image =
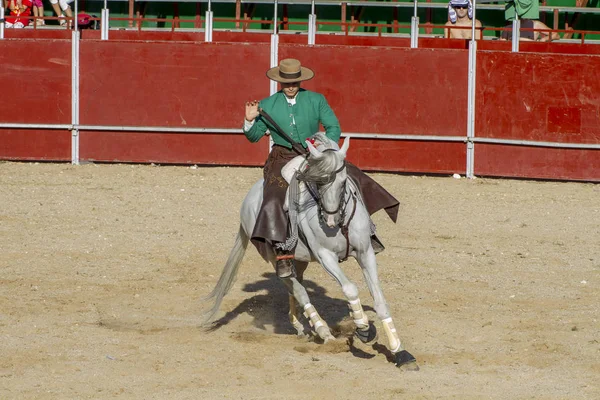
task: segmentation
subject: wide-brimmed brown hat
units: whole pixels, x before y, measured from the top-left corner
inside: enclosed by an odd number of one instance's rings
[[[282,59],[278,67],[270,68],[266,73],[267,77],[272,80],[282,83],[290,83],[304,81],[312,79],[314,77],[314,73],[311,69],[301,66],[300,60],[294,59]]]

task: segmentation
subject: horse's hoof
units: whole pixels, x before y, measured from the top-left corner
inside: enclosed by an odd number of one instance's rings
[[[414,356],[407,351],[403,350],[395,354],[394,353],[395,366],[405,371],[419,371],[419,367]]]
[[[334,336],[330,335],[323,338],[323,343],[326,344],[330,342],[335,342],[336,340]]]
[[[369,322],[369,327],[367,329],[361,330],[357,328],[355,332],[356,337],[363,343],[367,345],[371,345],[377,341],[378,337],[377,330],[374,324],[370,323]]]
[[[315,330],[317,334],[320,339],[323,340],[323,343],[327,343],[329,341],[334,341],[335,339],[330,330],[327,326],[322,326]]]

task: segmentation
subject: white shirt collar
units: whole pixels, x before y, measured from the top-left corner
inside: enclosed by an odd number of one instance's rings
[[[292,98],[287,97],[284,93],[284,95],[286,100],[289,104],[294,105],[296,104],[296,99],[298,95],[298,93]]]

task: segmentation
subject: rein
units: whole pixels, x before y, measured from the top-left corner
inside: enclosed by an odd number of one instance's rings
[[[346,240],[346,252],[345,256],[338,261],[342,262],[347,260],[349,255],[349,249],[350,247],[348,233],[349,235],[349,225],[354,216],[356,210],[357,200],[356,196],[354,194],[351,196],[353,200],[353,208],[347,223],[345,225],[343,224],[344,216],[342,212],[342,218],[340,224],[340,228],[342,233]]]
[[[346,249],[345,256],[338,261],[342,262],[348,259],[350,247],[349,238],[349,225],[353,218],[354,217],[357,205],[357,198],[352,192],[347,201],[345,201],[347,190],[347,182],[344,183],[340,196],[340,200],[336,209],[331,211],[326,209],[321,200],[321,197],[317,189],[309,183],[317,183],[315,182],[308,182],[300,176],[298,180],[304,180],[307,188],[313,198],[317,204],[319,218],[324,222],[322,214],[322,211],[328,214],[333,214],[340,213],[340,221],[338,225],[339,228],[346,241]],[[327,183],[332,182],[337,174],[346,168],[346,162],[344,159],[342,165],[332,173],[330,178]],[[347,222],[345,224],[346,214],[346,208],[351,198],[353,201],[353,207]],[[322,152],[332,151],[336,151],[333,149],[327,149]]]

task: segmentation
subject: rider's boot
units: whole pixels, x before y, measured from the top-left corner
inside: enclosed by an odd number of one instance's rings
[[[289,251],[280,249],[275,246],[273,247],[276,257],[276,273],[279,278],[289,278],[296,277],[296,272],[294,264],[294,254]]]

